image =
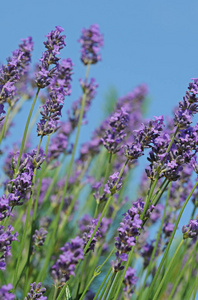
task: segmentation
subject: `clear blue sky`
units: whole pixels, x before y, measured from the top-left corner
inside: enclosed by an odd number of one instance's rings
[[[104,47],[102,51],[102,62],[91,69],[91,76],[94,76],[99,84],[98,94],[90,114],[91,130],[103,114],[98,112],[98,108],[101,109],[104,97],[110,87],[115,86],[120,96],[128,92],[137,85],[144,82],[148,84],[150,98],[152,99],[148,113],[149,117],[162,114],[166,115],[171,113],[172,109],[183,96],[191,77],[198,77],[198,0],[192,0],[153,0],[147,1],[121,0],[102,0],[98,1],[84,0],[69,0],[36,0],[32,1],[26,0],[18,0],[16,1],[1,1],[0,31],[1,40],[0,55],[0,61],[5,63],[5,59],[16,48],[21,38],[31,35],[35,43],[33,61],[35,62],[39,59],[44,48],[43,43],[45,35],[57,25],[62,26],[65,30],[67,46],[61,54],[62,58],[70,57],[75,64],[73,82],[73,95],[67,101],[75,100],[81,94],[77,79],[84,76],[84,68],[79,59],[79,44],[77,43],[82,27],[87,27],[94,23],[98,23],[104,36]]]

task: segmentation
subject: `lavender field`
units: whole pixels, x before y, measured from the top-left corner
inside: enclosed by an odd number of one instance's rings
[[[18,47],[0,68],[0,122],[1,164],[0,229],[0,300],[26,299],[54,300],[111,299],[139,300],[178,299],[196,299],[198,284],[197,268],[198,234],[197,208],[198,204],[197,158],[198,146],[198,126],[196,114],[198,110],[198,78],[190,78],[185,94],[169,116],[158,115],[150,119],[145,118],[148,94],[148,88],[144,83],[121,97],[112,97],[107,104],[106,115],[99,127],[93,129],[91,138],[82,144],[80,141],[81,129],[88,124],[88,113],[99,87],[96,78],[92,78],[92,70],[103,64],[102,53],[105,40],[97,23],[87,28],[82,28],[76,48],[84,70],[84,78],[79,79],[81,94],[77,100],[72,102],[70,109],[65,113],[65,102],[71,101],[73,86],[72,82],[74,62],[69,58],[62,58],[61,50],[66,47],[64,28],[57,26],[43,38],[45,50],[36,65],[32,63],[33,37],[20,40]],[[13,144],[15,121],[20,122],[21,140]],[[130,192],[140,171],[138,167],[141,162],[145,163],[139,184]],[[37,132],[37,146],[32,145],[31,136]],[[17,117],[25,108],[26,119]],[[187,206],[190,211],[190,218],[185,217]]]

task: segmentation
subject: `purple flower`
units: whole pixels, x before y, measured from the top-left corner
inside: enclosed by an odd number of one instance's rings
[[[5,193],[0,199],[0,221],[1,221],[5,218],[11,214],[11,208],[9,204],[9,194],[7,198],[6,196]]]
[[[83,219],[79,222],[80,229],[82,232],[82,237],[84,244],[84,248],[85,248],[94,231],[96,226],[98,222],[98,219],[94,219],[90,216],[86,214]],[[90,250],[94,251],[96,243],[98,238],[101,238],[101,223],[95,234],[90,244],[88,249],[87,250],[88,253]]]
[[[194,220],[190,220],[189,224],[187,225],[182,227],[183,239],[191,238],[195,238],[198,234],[198,219]]]
[[[121,109],[115,112],[111,117],[109,121],[110,129],[106,131],[104,136],[101,140],[103,144],[110,154],[111,153],[115,153],[121,150],[121,143],[126,135],[125,131],[124,131],[127,126],[129,120],[129,116],[127,112],[122,108]]]
[[[190,82],[186,94],[183,98],[183,102],[180,102],[179,104],[179,108],[176,110],[175,115],[175,124],[177,127],[178,125],[180,129],[184,129],[188,127],[192,122],[192,116],[196,113],[198,112],[198,104],[197,106],[198,100],[198,79],[196,78],[192,78],[193,82]]]
[[[119,191],[122,187],[121,177],[120,180],[119,177],[119,172],[115,172],[114,174],[110,175],[108,181],[107,179],[107,184],[105,184],[104,191],[107,194],[114,194]],[[117,180],[119,179],[119,181]]]
[[[33,283],[29,285],[31,286],[30,291],[29,293],[28,291],[27,297],[24,298],[24,300],[32,300],[36,299],[43,300],[47,300],[47,297],[42,295],[46,292],[46,288],[42,287],[44,288],[41,287],[42,285],[40,281],[37,285],[36,282]]]
[[[40,149],[38,155],[36,149],[33,149],[32,152],[23,154],[21,158],[21,161],[19,167],[18,174],[16,178],[12,179],[7,183],[7,187],[10,194],[8,195],[9,203],[10,206],[20,205],[23,204],[23,200],[28,196],[32,188],[32,181],[34,174],[34,170],[35,168],[39,169],[45,158],[44,150]],[[11,166],[14,171],[16,168],[19,152],[17,151],[13,156],[12,163],[11,161],[12,166]]]
[[[77,236],[76,238],[71,240],[71,243],[67,243],[60,249],[62,252],[55,264],[52,267],[52,276],[54,280],[56,285],[61,285],[68,281],[70,277],[71,276],[75,276],[75,267],[78,263],[79,260],[84,259],[83,250],[84,244],[83,239]]]
[[[1,286],[0,289],[0,299],[3,300],[13,300],[15,299],[15,295],[11,293],[9,293],[10,289],[11,291],[13,287],[12,284],[8,284],[7,286],[5,285]]]
[[[168,223],[164,224],[163,229],[163,233],[165,234],[165,238],[170,237],[172,233],[174,228],[174,224],[167,222]]]
[[[163,129],[164,125],[163,120],[163,116],[158,116],[160,117],[155,117],[154,116],[155,120],[151,120],[145,124],[142,124],[138,130],[134,130],[133,132],[134,136],[134,140],[132,144],[130,146],[126,144],[124,148],[125,152],[125,156],[131,160],[132,160],[136,159],[144,154],[144,148],[151,148],[152,144],[160,135],[160,134]]]
[[[56,131],[59,127],[59,120],[60,118],[65,96],[70,94],[71,90],[71,85],[70,85],[72,70],[73,65],[71,59],[62,60],[61,64],[57,63],[57,68],[53,75],[51,80],[49,84],[49,97],[46,102],[42,107],[42,111],[41,112],[42,118],[38,124],[37,122],[37,130],[38,136],[43,136],[48,135]]]
[[[13,241],[18,241],[17,239],[18,233],[16,232],[13,236],[11,232],[15,229],[10,225],[9,224],[7,229],[6,230],[4,226],[0,226],[0,270],[5,270],[6,268],[5,259],[7,256],[11,256],[11,251],[10,253],[11,246],[10,246]]]
[[[81,60],[84,64],[85,65],[90,64],[94,64],[101,60],[100,51],[100,49],[103,45],[103,37],[100,33],[99,30],[99,26],[96,24],[92,24],[89,29],[82,29],[82,35],[78,41],[80,42],[81,46]]]
[[[32,237],[34,250],[37,247],[43,246],[44,243],[47,235],[48,233],[48,231],[47,231],[42,228],[38,229],[40,230],[35,230],[35,232],[33,236]]]
[[[124,292],[131,297],[131,295],[132,295],[134,291],[134,287],[136,284],[138,278],[135,275],[136,272],[134,268],[128,267],[123,282],[125,286],[124,288]]]
[[[13,56],[8,58],[7,61],[7,65],[2,65],[0,69],[0,100],[1,104],[5,102],[8,102],[11,106],[15,103],[17,99],[14,100],[16,93],[17,87],[16,89],[16,84],[21,78],[24,74],[31,60],[31,53],[33,49],[33,44],[32,39],[33,38],[29,37],[27,39],[23,39],[21,44],[19,44],[19,48],[13,52]]]
[[[39,69],[36,75],[36,83],[39,88],[43,88],[49,85],[53,76],[54,73],[57,69],[57,64],[60,58],[56,56],[59,55],[61,49],[65,46],[66,46],[64,39],[65,39],[65,35],[60,35],[63,30],[60,26],[56,26],[55,29],[50,32],[46,37],[47,37],[47,41],[45,42],[44,43],[46,49],[47,49],[43,54],[41,60],[40,58],[41,64],[38,68],[40,68]],[[50,65],[54,65],[56,66],[50,69]]]

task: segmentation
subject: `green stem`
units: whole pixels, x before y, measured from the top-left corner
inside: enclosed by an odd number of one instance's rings
[[[178,275],[177,278],[176,282],[175,282],[170,294],[168,300],[172,300],[173,298],[173,296],[177,287],[178,287],[179,283],[180,282],[182,277],[183,277],[185,273],[186,275],[186,271],[189,265],[190,262],[191,264],[191,259],[192,261],[193,264],[194,259],[192,259],[192,258],[196,257],[196,253],[197,249],[198,240],[197,240],[193,250],[190,255],[186,263],[185,264],[185,265]]]
[[[105,184],[106,183],[109,176],[111,170],[112,160],[112,153],[110,153],[110,158],[109,156],[108,165],[107,163],[104,179],[103,184],[101,188],[101,192],[103,192]],[[97,202],[96,205],[94,216],[94,218],[97,218],[99,207],[100,203]]]
[[[160,293],[162,287],[167,276],[168,275],[173,263],[179,252],[179,251],[183,244],[184,241],[183,238],[176,250],[170,262],[169,263],[168,268],[167,268],[165,273],[162,279],[161,280],[157,290],[154,296],[155,297],[151,299],[155,300],[160,299],[158,298],[157,298],[159,293]]]
[[[25,144],[26,140],[27,133],[30,121],[33,111],[35,105],[40,89],[41,88],[38,88],[34,99],[28,116],[25,127],[23,135],[22,143],[21,144],[20,151],[18,159],[17,164],[15,171],[15,176],[17,175],[20,163],[21,158]]]
[[[149,194],[145,202],[143,213],[142,212],[141,218],[143,221],[146,212],[149,206],[150,202],[152,196],[158,180],[159,176],[159,174],[158,174],[155,180],[152,184],[151,188],[149,192]]]
[[[93,300],[96,300],[102,289],[104,285],[112,270],[112,268],[110,267],[105,277],[102,282],[102,283],[99,288]]]
[[[88,283],[84,290],[84,291],[80,299],[78,300],[82,300],[84,296],[90,285],[95,278],[96,277],[101,273],[102,272],[100,272],[103,267],[112,255],[114,253],[115,249],[115,247],[114,247],[111,252],[102,264],[103,265],[98,266],[95,270],[93,275],[91,274],[89,275],[89,279],[91,276],[91,278]],[[108,274],[109,276],[110,272],[108,272]],[[111,271],[111,269],[109,270]],[[102,251],[102,248],[101,249]]]
[[[154,287],[156,282],[159,277],[159,274],[164,263],[168,254],[169,249],[172,243],[174,237],[180,220],[184,210],[186,206],[198,184],[198,181],[197,181],[191,191],[183,205],[181,209],[175,224],[174,229],[171,235],[170,239],[163,256],[159,266],[153,280],[149,289],[147,295],[152,295],[151,293]]]
[[[0,146],[2,141],[3,140],[6,129],[6,127],[8,119],[11,109],[11,105],[9,105],[5,120],[3,126],[0,136]]]
[[[171,185],[170,184],[168,191],[166,199],[166,201],[162,218],[159,230],[157,236],[156,243],[155,241],[155,246],[152,252],[151,258],[149,264],[147,268],[147,270],[143,285],[142,284],[140,295],[139,293],[138,299],[141,299],[141,297],[145,287],[147,279],[150,274],[150,273],[154,259],[155,255],[158,245],[158,244],[161,234],[164,223],[164,220],[166,215],[166,211],[168,204],[168,202],[170,194]]]
[[[119,274],[115,273],[112,273],[112,274],[108,281],[108,284],[105,290],[104,297],[103,299],[106,300],[108,295],[109,294],[114,281],[116,281],[117,275]]]

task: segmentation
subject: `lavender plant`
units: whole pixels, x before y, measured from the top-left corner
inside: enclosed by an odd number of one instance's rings
[[[92,68],[100,62],[103,43],[103,38],[98,25],[94,24],[87,29],[83,29],[80,39],[80,59],[85,69],[85,77],[80,79],[81,94],[70,106],[66,113],[63,114],[65,101],[72,95],[72,77],[74,64],[70,58],[59,58],[60,52],[66,45],[62,27],[58,26],[47,35],[44,43],[45,49],[38,64],[31,66],[31,55],[33,48],[32,38],[23,39],[19,47],[0,69],[0,141],[1,145],[2,173],[0,204],[0,300],[25,299],[81,299],[103,300],[120,299],[156,300],[161,299],[196,299],[198,286],[197,271],[198,229],[197,208],[198,182],[196,176],[198,172],[197,158],[198,146],[198,124],[195,119],[198,108],[198,78],[193,78],[189,85],[184,98],[174,110],[172,117],[156,116],[150,120],[145,119],[144,115],[146,99],[148,91],[146,85],[140,85],[126,95],[114,101],[111,112],[93,132],[91,139],[80,145],[79,140],[81,126],[88,123],[89,110],[94,99],[98,88],[95,78],[89,78]],[[20,120],[16,116],[26,101],[32,102],[24,128],[24,132],[20,142],[14,141],[15,133],[11,122]],[[138,163],[144,156],[146,165],[138,187],[134,187],[133,195],[128,188],[133,182]],[[37,146],[30,144],[30,137],[36,135]],[[35,113],[34,109],[36,102],[40,102],[39,110]],[[187,221],[187,206],[192,215]]]

